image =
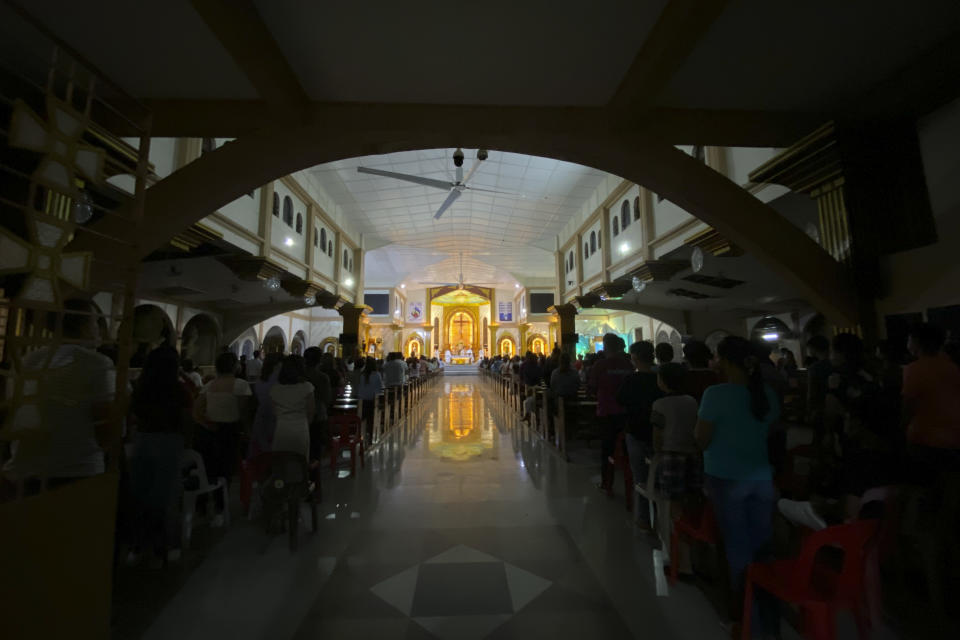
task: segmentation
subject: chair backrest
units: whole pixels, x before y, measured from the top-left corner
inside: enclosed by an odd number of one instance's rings
[[[198,480],[197,490],[203,491],[209,489],[210,486],[202,457],[196,450],[190,449],[186,449],[182,452],[181,459],[181,474],[190,474],[195,470]]]
[[[864,560],[868,545],[877,534],[880,526],[880,520],[859,520],[831,527],[811,533],[806,539],[795,567],[796,571],[792,577],[798,590],[804,588],[813,580],[814,565],[817,554],[823,547],[831,547],[839,549],[843,552],[843,561],[836,587],[838,596],[853,594],[862,582],[864,571]]]

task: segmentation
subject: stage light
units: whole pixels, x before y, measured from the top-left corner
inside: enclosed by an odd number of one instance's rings
[[[764,341],[773,342],[779,339],[779,333],[766,333],[761,336]]]

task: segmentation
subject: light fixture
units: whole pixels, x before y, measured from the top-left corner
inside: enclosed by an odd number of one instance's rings
[[[777,341],[779,338],[779,333],[766,333],[761,336],[764,341],[773,342]]]
[[[349,287],[353,286],[354,282],[353,279],[348,277],[345,281],[345,285]]]
[[[91,220],[93,216],[92,198],[86,190],[80,190],[77,197],[74,201],[72,211],[74,222],[78,224],[85,224]]]
[[[304,302],[306,306],[314,306],[316,303],[316,299],[313,295],[309,295],[304,297]]]
[[[515,283],[515,288],[519,289],[520,288],[520,284],[519,283]]]
[[[704,263],[704,253],[700,247],[694,247],[691,256],[691,268],[694,273],[698,273],[703,269]]]
[[[275,291],[279,290],[281,286],[281,282],[278,276],[271,276],[264,280],[263,285],[266,289],[271,291]]]
[[[401,289],[405,289],[406,285],[402,283],[401,282],[400,287]]]
[[[288,247],[290,247],[294,245],[294,241],[291,237],[287,237],[284,242],[284,244]]]
[[[627,242],[623,242],[620,246],[619,250],[621,254],[626,254],[629,250],[629,245]]]
[[[635,292],[640,293],[644,291],[647,285],[645,281],[641,279],[637,276],[632,277],[632,287]]]

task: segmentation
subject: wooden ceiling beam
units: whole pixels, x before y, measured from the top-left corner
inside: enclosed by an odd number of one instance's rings
[[[650,107],[665,88],[707,31],[728,5],[731,0],[670,0],[661,13],[651,32],[646,38],[608,106],[622,117],[631,118]]]
[[[270,108],[274,116],[286,119],[292,117],[302,121],[308,113],[310,101],[295,73],[253,4],[250,0],[190,0],[196,11],[251,83],[261,98]]]

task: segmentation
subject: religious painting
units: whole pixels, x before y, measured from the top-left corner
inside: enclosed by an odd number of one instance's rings
[[[424,304],[421,300],[420,302],[410,302],[408,305],[408,309],[407,320],[413,322],[421,322],[424,317]]]
[[[504,302],[498,302],[498,317],[500,322],[513,322],[513,305],[512,301],[508,301]]]

